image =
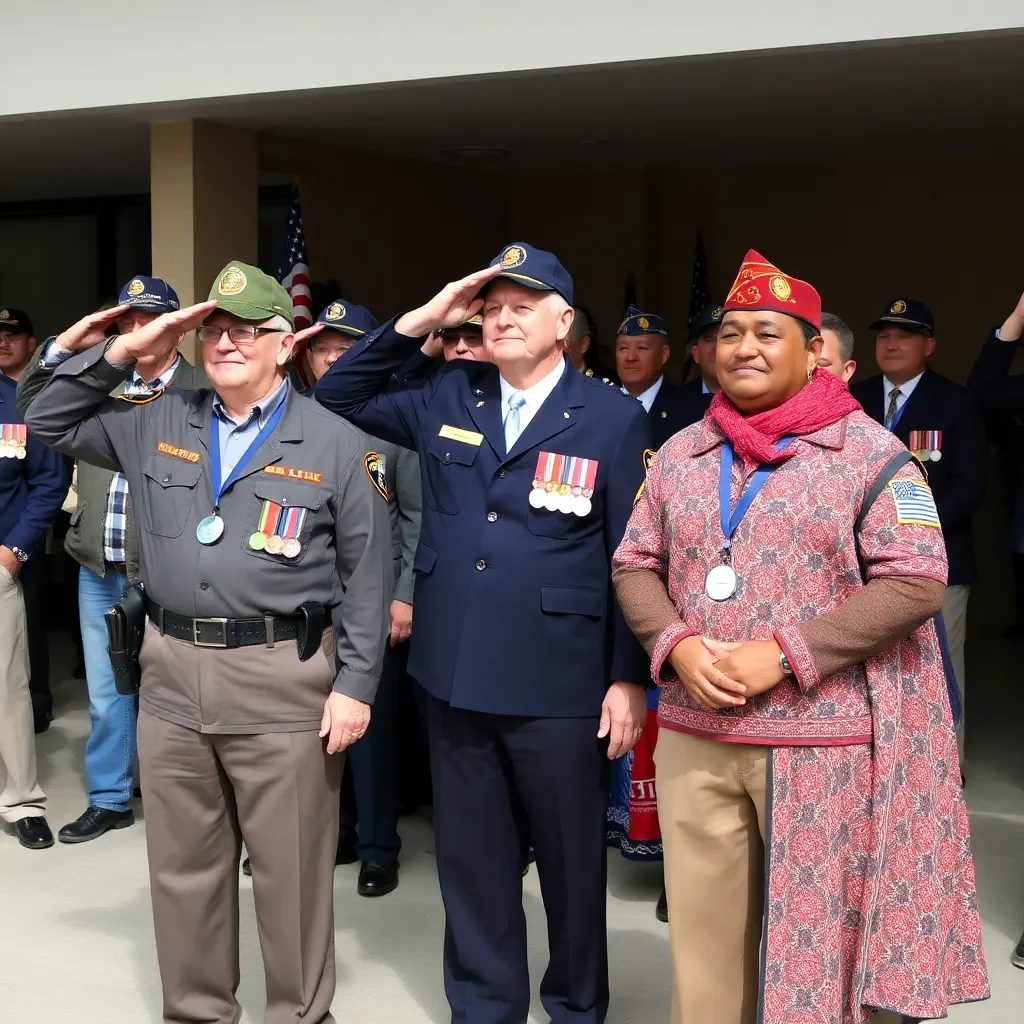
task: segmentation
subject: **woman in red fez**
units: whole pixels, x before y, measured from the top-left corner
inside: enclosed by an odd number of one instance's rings
[[[815,368],[821,345],[819,294],[750,251],[726,303],[716,353],[721,390],[703,421],[674,436],[657,454],[614,562],[613,576],[623,613],[649,652],[660,692],[656,779],[664,847],[673,965],[673,1023],[860,1024],[881,1007],[915,1020],[945,1016],[948,1005],[988,997],[972,858],[953,727],[933,616],[941,606],[947,571],[940,525],[930,490],[901,443],[863,412],[841,380]]]

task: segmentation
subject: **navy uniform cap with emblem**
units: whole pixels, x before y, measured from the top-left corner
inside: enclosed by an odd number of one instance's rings
[[[10,308],[1,308],[0,313],[0,331],[7,333],[16,334],[35,335],[32,322],[26,311]]]
[[[667,337],[668,331],[664,319],[658,314],[643,311],[638,307],[631,305],[627,310],[617,330],[617,335],[633,336],[656,335]]]
[[[896,298],[887,305],[881,316],[870,325],[870,330],[877,331],[888,323],[911,331],[923,333],[930,337],[934,336],[935,320],[932,312],[926,304],[918,300],[910,298]]]
[[[340,298],[326,306],[320,313],[315,322],[328,328],[359,339],[377,329],[379,323],[367,307]]]
[[[706,307],[699,318],[692,326],[690,337],[690,341],[693,341],[701,335],[707,328],[720,326],[724,312],[722,305],[720,305]]]
[[[535,333],[534,374],[547,389],[519,430],[509,424],[521,408],[511,366],[452,359],[426,380],[403,380],[395,376],[425,340],[400,333],[405,324],[417,322],[429,331],[431,321],[399,316],[334,364],[319,381],[317,399],[363,430],[418,452],[423,480],[422,526],[414,563],[416,624],[411,640],[409,674],[426,690],[435,804],[450,808],[435,830],[436,859],[447,916],[445,983],[454,1020],[472,1019],[474,1007],[487,1005],[490,1020],[525,1021],[530,1004],[520,886],[522,862],[516,806],[527,812],[541,872],[559,872],[562,850],[573,850],[573,869],[545,897],[552,930],[543,1006],[552,1020],[600,1021],[607,997],[605,824],[609,751],[594,740],[610,683],[650,684],[649,661],[621,617],[610,581],[611,559],[625,531],[644,473],[651,432],[642,405],[575,370],[553,336]],[[573,302],[572,278],[556,257],[519,241],[504,247],[490,265],[508,281]]]
[[[132,308],[155,313],[165,313],[178,310],[180,306],[177,294],[173,287],[162,279],[138,275],[129,280],[121,289],[117,304],[127,304]]]
[[[573,305],[573,285],[572,278],[555,255],[549,252],[535,248],[527,243],[513,243],[504,247],[490,263],[491,268],[499,265],[502,269],[498,277],[508,278],[528,288],[544,291],[553,291],[562,296],[569,305]]]

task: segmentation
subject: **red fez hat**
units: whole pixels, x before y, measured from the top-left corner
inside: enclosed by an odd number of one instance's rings
[[[821,326],[821,299],[814,287],[802,280],[789,276],[769,262],[752,248],[747,254],[723,306],[724,311],[739,310],[743,311],[768,310],[784,313],[801,320],[820,330]]]

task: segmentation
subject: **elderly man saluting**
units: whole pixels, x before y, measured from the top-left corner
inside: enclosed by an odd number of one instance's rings
[[[530,1005],[518,808],[523,806],[536,855],[548,924],[550,962],[540,988],[544,1009],[559,1023],[598,1024],[606,1018],[608,995],[605,907],[607,759],[623,755],[638,740],[644,717],[648,663],[617,610],[610,582],[610,561],[644,477],[644,452],[651,440],[645,413],[640,404],[573,369],[563,346],[573,317],[571,278],[555,257],[523,243],[505,247],[489,268],[449,285],[427,304],[386,324],[335,363],[316,387],[318,399],[368,432],[419,451],[424,491],[421,537],[415,560],[417,624],[411,642],[409,672],[428,691],[437,859],[446,914],[445,983],[453,1019],[460,1024],[522,1024]],[[411,381],[392,377],[430,333],[460,324],[480,310],[489,363],[453,360],[428,379]]]
[[[387,506],[373,483],[361,433],[291,389],[284,372],[294,341],[291,301],[281,286],[254,267],[231,262],[217,278],[208,302],[168,314],[104,346],[104,328],[124,307],[85,318],[77,327],[85,351],[61,365],[27,410],[27,421],[40,438],[67,455],[126,474],[139,516],[143,576],[149,616],[141,657],[139,744],[157,947],[167,1024],[231,1024],[238,1020],[238,862],[243,838],[250,855],[267,990],[266,1024],[327,1023],[334,991],[333,874],[338,824],[340,759],[332,756],[365,733],[380,671],[386,623],[385,570],[391,572]],[[107,397],[138,362],[172,350],[182,332],[197,326],[212,390],[167,390],[158,402]]]

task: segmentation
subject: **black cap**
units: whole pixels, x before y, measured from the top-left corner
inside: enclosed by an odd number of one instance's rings
[[[895,298],[887,307],[885,311],[877,320],[870,325],[870,330],[877,331],[885,324],[891,324],[934,336],[934,317],[930,309],[921,301],[909,298]]]
[[[10,308],[0,308],[0,329],[5,329],[12,333],[33,335],[34,331],[31,319],[25,311]]]
[[[690,335],[691,342],[705,330],[710,327],[720,325],[723,317],[723,307],[720,305],[706,307],[698,320],[693,324]]]

